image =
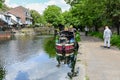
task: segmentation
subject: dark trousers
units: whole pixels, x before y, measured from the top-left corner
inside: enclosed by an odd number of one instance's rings
[[[85,36],[89,35],[88,34],[88,31],[85,31]]]

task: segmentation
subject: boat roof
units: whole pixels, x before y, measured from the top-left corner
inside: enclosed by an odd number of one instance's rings
[[[69,31],[61,31],[60,34],[60,36],[63,36],[69,38],[73,38],[74,37],[74,33]]]

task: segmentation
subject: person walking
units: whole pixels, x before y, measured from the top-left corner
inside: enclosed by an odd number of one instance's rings
[[[112,35],[112,33],[108,26],[105,26],[104,34],[103,35],[104,41],[104,45],[105,49],[106,47],[110,48],[110,39]]]
[[[87,26],[83,29],[85,29],[85,36],[89,35],[88,34],[88,32],[89,30]]]

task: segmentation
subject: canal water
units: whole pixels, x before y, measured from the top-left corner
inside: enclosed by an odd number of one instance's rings
[[[50,58],[48,53],[45,52],[43,46],[44,41],[47,37],[51,37],[49,36],[18,36],[20,37],[15,37],[9,40],[1,41],[0,42],[0,65],[5,72],[6,73],[1,76],[4,76],[3,80],[68,80],[68,78],[67,73],[70,72],[70,68],[66,65],[62,65],[58,68],[57,66],[56,68],[57,62],[54,56],[54,58]]]

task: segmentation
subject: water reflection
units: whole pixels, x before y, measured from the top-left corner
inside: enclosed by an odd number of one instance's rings
[[[17,76],[16,76],[15,80],[29,80],[28,77],[29,77],[27,72],[25,72],[19,71]]]
[[[43,43],[44,39],[45,39],[50,36],[30,36],[32,37],[27,36],[25,37],[17,37],[11,40],[7,41],[3,43],[1,41],[0,46],[0,65],[4,66],[6,71],[5,78],[4,80],[68,80],[65,77],[67,76],[67,72],[71,70],[68,67],[68,66],[63,65],[59,68],[56,67],[57,61],[56,63],[56,59],[52,58],[50,60],[48,53],[47,55],[43,48]]]
[[[1,66],[0,68],[0,80],[2,80],[5,76],[5,71]]]

